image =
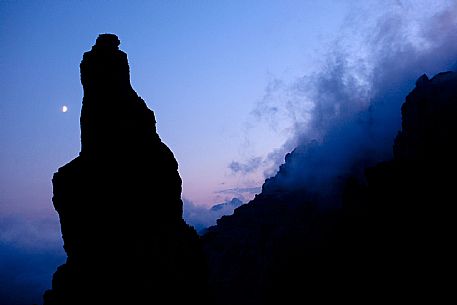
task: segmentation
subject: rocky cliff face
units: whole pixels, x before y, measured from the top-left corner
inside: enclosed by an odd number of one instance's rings
[[[402,128],[394,142],[394,159],[366,169],[363,179],[356,175],[341,178],[337,181],[329,181],[323,193],[296,182],[290,170],[309,170],[298,164],[308,153],[306,148],[299,148],[286,157],[286,162],[275,177],[266,181],[260,194],[251,202],[236,209],[234,215],[221,218],[217,226],[210,228],[203,238],[210,265],[210,285],[215,293],[215,304],[270,304],[323,303],[327,301],[347,301],[365,303],[400,301],[411,302],[440,302],[453,294],[453,289],[447,277],[456,252],[453,248],[455,215],[453,206],[456,201],[455,188],[457,168],[457,119],[457,72],[446,72],[429,79],[425,76],[419,78],[414,89],[407,97],[402,107]],[[322,204],[333,207],[322,209]],[[339,203],[327,205],[332,200]]]
[[[169,148],[162,142],[156,131],[154,114],[132,88],[130,83],[129,68],[126,54],[118,49],[120,43],[117,37],[111,34],[101,34],[90,52],[85,53],[80,66],[84,95],[81,116],[81,152],[78,157],[59,169],[53,178],[53,202],[60,218],[64,247],[68,257],[66,263],[58,268],[54,275],[51,289],[44,294],[45,305],[60,304],[154,304],[161,300],[173,305],[183,299],[201,301],[205,284],[205,265],[198,236],[194,229],[185,224],[182,218],[181,181],[178,171],[178,164]]]
[[[457,151],[457,147],[449,137],[449,135],[455,135],[457,128],[456,116],[457,110],[457,91],[456,87],[457,79],[457,72],[442,72],[430,79],[425,75],[421,76],[416,83],[416,87],[407,97],[405,102],[402,107],[402,129],[399,133],[395,141],[394,149],[395,159],[404,161],[415,162],[439,162],[443,160],[453,160]]]
[[[342,240],[351,246],[350,252],[355,272],[361,279],[369,280],[359,287],[365,287],[368,292],[375,293],[386,300],[395,297],[402,300],[440,303],[451,296],[453,290],[447,278],[448,270],[455,256],[452,244],[455,230],[454,225],[456,215],[452,203],[456,201],[455,188],[457,165],[455,138],[457,134],[457,72],[447,72],[438,74],[430,79],[424,75],[417,80],[416,86],[407,97],[402,107],[402,128],[394,142],[394,158],[366,170],[366,185],[352,185],[346,188],[344,230],[346,237]]]

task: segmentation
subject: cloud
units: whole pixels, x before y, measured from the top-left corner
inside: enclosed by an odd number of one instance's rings
[[[239,198],[233,198],[222,203],[213,205],[213,207],[211,208],[196,204],[191,201],[187,199],[183,198],[183,217],[187,223],[191,225],[196,229],[199,234],[203,233],[205,229],[211,226],[216,225],[217,220],[223,216],[232,214],[235,208],[242,204],[242,200]]]
[[[232,188],[216,191],[216,193],[225,194],[241,193],[245,193],[256,194],[260,192],[261,188],[259,187],[247,187],[243,188],[239,187],[241,188]]]
[[[370,164],[390,157],[393,139],[401,126],[401,115],[400,108],[406,95],[413,89],[416,79],[426,72],[429,76],[454,68],[457,60],[457,3],[453,1],[420,9],[414,9],[421,5],[426,6],[424,2],[400,1],[399,5],[391,2],[373,15],[364,10],[356,13],[338,38],[332,44],[319,71],[299,77],[288,83],[275,79],[267,86],[265,96],[257,105],[253,112],[254,116],[275,125],[274,120],[283,125],[286,117],[290,136],[282,147],[269,154],[257,168],[263,169],[267,177],[273,175],[284,160],[283,156],[295,148],[296,161],[289,164],[287,183],[318,187],[336,177],[354,169],[356,163]]]
[[[272,78],[268,83],[264,91],[264,95],[257,104],[257,107],[251,111],[251,115],[255,118],[261,120],[263,119],[267,121],[271,129],[277,130],[280,126],[281,118],[283,114],[280,107],[270,102],[272,100],[276,100],[281,99],[284,97],[277,93],[285,89],[286,85],[284,81],[277,78]]]
[[[14,215],[0,217],[0,303],[13,305],[20,304],[31,304],[36,303],[41,304],[44,291],[50,288],[51,284],[52,275],[56,268],[65,261],[65,257],[60,236],[60,231],[57,217],[42,217],[30,218],[23,216]]]
[[[252,172],[256,170],[261,166],[262,162],[262,158],[260,157],[256,157],[248,160],[245,163],[241,163],[236,161],[232,161],[229,165],[229,170],[230,168],[233,173],[240,173],[247,174]]]
[[[241,200],[242,201],[248,201],[248,200],[253,198],[253,196],[260,193],[261,191],[261,187],[238,187],[234,188],[230,188],[217,191],[214,193],[226,195],[230,197],[225,199],[229,201],[229,198],[237,198]]]

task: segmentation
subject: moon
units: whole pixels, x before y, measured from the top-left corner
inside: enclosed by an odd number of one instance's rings
[[[63,105],[61,109],[62,112],[64,113],[68,111],[68,107],[65,105]]]

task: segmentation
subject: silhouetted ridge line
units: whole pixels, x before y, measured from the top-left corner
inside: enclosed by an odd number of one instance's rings
[[[90,51],[84,54],[80,67],[84,95],[81,116],[81,152],[78,157],[59,169],[53,178],[53,202],[60,218],[64,247],[68,257],[66,263],[58,268],[54,275],[51,289],[44,294],[44,305],[91,304],[156,304],[160,301],[169,304],[177,304],[183,301],[197,303],[205,300],[206,269],[199,238],[194,229],[185,224],[182,218],[181,179],[178,173],[178,164],[169,148],[161,141],[156,131],[154,114],[131,87],[127,55],[118,48],[120,42],[114,34],[101,34]]]
[[[297,304],[351,301],[362,304],[392,301],[442,303],[453,296],[455,290],[448,278],[456,254],[453,248],[455,216],[454,202],[456,202],[455,188],[457,167],[457,72],[443,72],[430,79],[424,75],[419,78],[414,89],[407,97],[402,107],[402,128],[394,142],[394,158],[367,169],[363,178],[358,174],[335,177],[327,182],[326,188],[314,189],[295,180],[302,176],[293,174],[300,170],[311,170],[302,165],[306,157],[312,157],[315,143],[308,147],[299,147],[287,156],[277,175],[264,182],[262,193],[249,203],[237,208],[232,216],[224,216],[203,237],[205,250],[209,259],[210,283],[216,305]],[[330,201],[339,203],[326,205],[333,208],[321,209]]]

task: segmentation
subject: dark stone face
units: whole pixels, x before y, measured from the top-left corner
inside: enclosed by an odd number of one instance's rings
[[[113,34],[100,34],[96,40],[96,44],[95,47],[102,48],[117,50],[120,44],[120,42],[117,36]]]
[[[202,237],[209,262],[210,289],[216,297],[213,304],[222,305],[286,304],[359,303],[364,304],[393,301],[441,303],[454,296],[454,289],[444,274],[455,261],[454,239],[455,209],[455,176],[457,169],[457,72],[446,72],[429,79],[425,76],[420,77],[402,107],[402,128],[394,142],[394,159],[366,169],[364,177],[352,175],[331,180],[321,192],[308,189],[306,185],[296,183],[290,186],[295,177],[288,172],[289,168],[308,170],[299,164],[304,157],[299,148],[288,154],[277,175],[265,181],[260,194],[251,202],[236,209],[233,215],[224,217]],[[332,209],[320,208],[329,200],[337,202]],[[329,198],[328,194],[331,189],[335,190]]]
[[[77,158],[60,168],[53,178],[53,202],[60,218],[64,247],[68,257],[66,263],[58,268],[53,278],[52,289],[44,294],[45,305],[60,304],[157,304],[159,300],[166,300],[170,303],[179,303],[183,299],[196,301],[204,300],[205,274],[206,270],[198,234],[182,220],[181,179],[178,173],[178,165],[171,151],[160,139],[156,131],[154,114],[130,86],[127,55],[118,49],[120,42],[114,34],[101,34],[90,52],[85,52],[80,67],[84,94],[81,118],[81,153]]]
[[[98,37],[96,42],[91,51],[85,53],[81,65],[81,81],[85,92],[85,96],[98,95],[115,94],[113,93],[121,94],[134,89],[131,89],[127,55],[118,48],[120,43],[116,35],[110,34],[103,34]]]

